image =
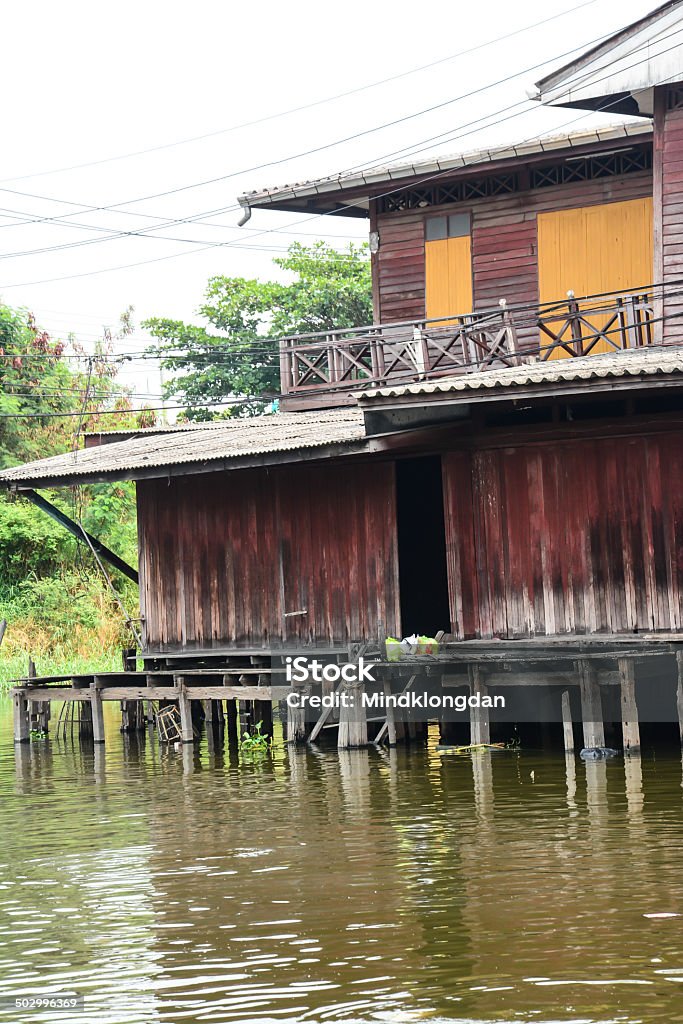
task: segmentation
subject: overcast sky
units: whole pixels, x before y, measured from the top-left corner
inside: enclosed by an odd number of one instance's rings
[[[155,315],[194,320],[210,275],[272,276],[271,259],[295,239],[325,238],[337,246],[367,235],[367,221],[346,218],[302,218],[294,214],[256,212],[246,228],[237,228],[236,196],[242,192],[382,162],[401,162],[401,150],[423,157],[530,138],[557,130],[575,130],[619,119],[574,111],[516,107],[539,78],[571,57],[567,53],[645,14],[653,2],[598,0],[491,1],[478,4],[350,0],[343,4],[261,0],[258,5],[121,1],[109,7],[74,1],[15,3],[3,8],[3,157],[0,174],[0,299],[33,309],[42,325],[58,336],[73,330],[84,343],[91,343],[105,325],[115,326],[122,310],[132,303],[137,321]],[[131,378],[140,390],[159,391],[159,378],[141,364]],[[365,86],[437,61],[437,65],[371,88]],[[125,346],[138,351],[148,341],[139,328]],[[457,98],[512,75],[516,78],[463,100]],[[514,33],[501,41],[460,57],[462,51]],[[102,237],[128,231],[151,231],[152,236]],[[527,31],[519,30],[564,12],[564,16]],[[483,117],[490,126],[475,131],[469,124]],[[382,129],[380,125],[415,114],[403,123]],[[350,90],[360,90],[342,98],[316,103]],[[158,226],[189,217],[193,223]],[[283,112],[314,103],[296,114]]]

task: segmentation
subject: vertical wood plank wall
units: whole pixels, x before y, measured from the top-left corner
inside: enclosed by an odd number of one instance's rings
[[[376,223],[381,241],[376,263],[379,314],[382,323],[424,318],[426,288],[424,222],[426,217],[449,212],[470,212],[472,221],[472,264],[474,309],[494,308],[502,297],[510,303],[539,303],[536,217],[538,213],[650,197],[652,193],[652,172],[636,172],[631,174],[544,188],[422,210],[376,215]],[[529,338],[537,344],[537,334],[531,330]]]
[[[473,451],[447,453],[443,460],[444,493],[452,630],[460,638],[680,630],[683,626],[683,430],[647,435],[576,440],[519,443],[511,447],[480,447]]]
[[[661,137],[657,141],[660,148],[658,166],[661,177],[658,193],[661,197],[660,231],[660,262],[663,283],[672,287],[683,279],[683,89],[665,89],[661,89],[664,110],[661,122]],[[663,302],[663,339],[665,343],[679,344],[683,327],[683,286],[680,295],[665,294]]]
[[[369,638],[396,631],[399,625],[394,476],[393,463],[278,467],[138,482],[138,503],[142,613],[145,617],[145,644],[150,649],[176,650],[233,645],[267,646],[284,639],[327,642]]]

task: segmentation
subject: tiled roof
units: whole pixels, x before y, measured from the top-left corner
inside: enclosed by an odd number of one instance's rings
[[[66,481],[105,476],[134,478],[155,467],[161,468],[189,464],[202,464],[211,470],[213,463],[234,459],[359,441],[365,438],[362,412],[352,409],[297,413],[280,413],[228,421],[221,425],[163,434],[153,429],[147,436],[143,430],[128,439],[87,448],[0,471],[0,486],[47,486],[52,481]]]
[[[624,351],[607,354],[558,359],[490,370],[401,385],[390,385],[365,391],[359,397],[360,403],[379,397],[398,397],[412,395],[429,395],[461,392],[464,396],[471,391],[491,390],[613,377],[620,378],[677,374],[683,374],[683,348],[653,348]]]

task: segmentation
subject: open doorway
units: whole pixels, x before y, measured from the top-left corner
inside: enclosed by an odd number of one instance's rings
[[[416,633],[433,637],[439,630],[450,631],[450,622],[441,464],[439,455],[396,460],[397,521],[401,624],[403,637]]]

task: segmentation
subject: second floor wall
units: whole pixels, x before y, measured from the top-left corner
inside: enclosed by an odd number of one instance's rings
[[[653,184],[650,147],[640,146],[639,160],[628,173],[609,173],[609,155],[599,164],[577,161],[575,180],[518,189],[449,203],[410,208],[420,197],[393,197],[392,204],[404,203],[405,209],[385,209],[381,200],[372,201],[370,226],[379,233],[379,249],[373,257],[375,320],[384,323],[461,314],[494,308],[502,298],[510,304],[535,304],[564,299],[569,289],[580,295],[648,287],[653,281]]]

